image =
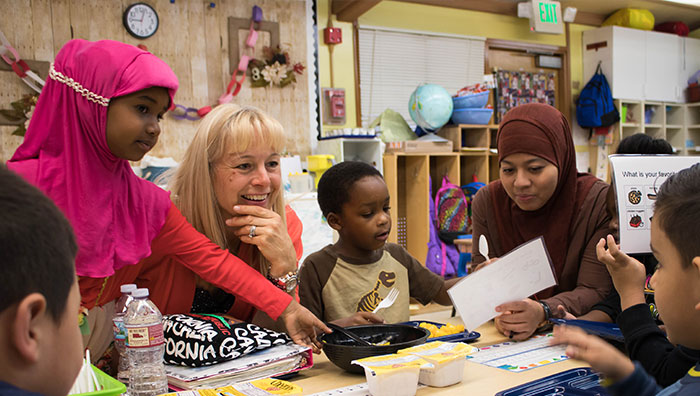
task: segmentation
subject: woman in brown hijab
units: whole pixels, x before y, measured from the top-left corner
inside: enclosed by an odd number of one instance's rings
[[[577,172],[574,146],[569,125],[562,113],[550,105],[532,103],[519,106],[509,111],[501,122],[497,137],[500,179],[481,189],[475,197],[472,208],[474,241],[484,234],[489,244],[489,256],[494,257],[502,256],[519,245],[539,236],[543,236],[559,284],[527,299],[503,304],[496,309],[500,314],[495,320],[497,328],[505,335],[517,340],[526,339],[552,315],[566,310],[577,316],[587,313],[594,304],[603,299],[613,285],[605,266],[596,259],[595,244],[608,233],[609,218],[605,209],[608,185],[590,174]],[[478,252],[478,244],[473,244],[474,264],[484,263],[485,257]]]

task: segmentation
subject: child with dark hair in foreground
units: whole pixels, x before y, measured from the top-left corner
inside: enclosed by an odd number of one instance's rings
[[[651,249],[659,263],[650,283],[655,291],[655,301],[661,318],[665,324],[669,340],[673,343],[700,350],[700,227],[700,164],[697,164],[668,178],[658,192],[651,224]],[[602,373],[612,384],[609,389],[613,394],[641,396],[652,395],[700,395],[700,362],[690,369],[684,377],[662,390],[638,363],[634,363],[611,345],[578,329],[563,326],[555,328],[554,344],[568,344],[567,353],[570,357],[586,361],[596,370]],[[644,265],[620,251],[612,235],[607,235],[608,250],[604,249],[606,241],[601,239],[597,246],[598,259],[606,264],[620,297],[622,305],[626,310],[643,309],[647,310],[643,288],[646,276]],[[647,327],[644,334],[647,339],[666,337],[657,326]]]
[[[17,175],[0,164],[0,255],[0,278],[4,284],[0,288],[0,395],[30,395],[63,396],[68,393],[82,365],[82,339],[77,321],[80,302],[80,295],[74,269],[77,246],[73,232],[68,222],[51,200]]]
[[[322,320],[346,326],[382,322],[395,323],[409,320],[409,298],[413,297],[424,304],[434,301],[445,306],[452,303],[446,291],[459,279],[445,280],[428,270],[399,245],[386,242],[391,230],[391,222],[388,189],[380,173],[372,166],[363,162],[347,161],[333,166],[323,174],[318,186],[318,203],[329,225],[340,234],[338,242],[308,256],[299,273],[300,284],[299,291],[301,303]],[[399,295],[393,305],[378,312],[379,316],[371,313],[393,288],[399,289]]]

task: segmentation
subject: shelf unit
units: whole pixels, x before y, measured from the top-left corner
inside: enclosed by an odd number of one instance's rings
[[[438,131],[438,135],[452,141],[453,143],[453,151],[459,153],[462,159],[460,159],[463,176],[461,182],[465,184],[473,181],[473,176],[476,176],[477,180],[481,182],[487,183],[498,178],[498,171],[496,149],[496,134],[498,129],[498,125],[491,124],[487,125],[475,125],[462,124],[458,125],[447,125]]]
[[[594,174],[603,179],[609,180],[607,165],[603,166],[600,161],[607,161],[607,155],[615,152],[620,140],[637,133],[643,133],[655,138],[662,138],[668,141],[677,155],[700,155],[700,103],[677,103],[650,101],[628,100],[615,100],[615,104],[620,114],[621,120],[613,126],[612,143],[603,147],[598,146],[597,138],[593,137],[589,143],[589,150],[590,166]]]
[[[463,185],[472,182],[475,175],[479,181],[486,183],[498,177],[497,155],[495,153],[495,137],[498,125],[449,125],[439,130],[437,134],[453,142],[453,152],[439,153],[388,153],[383,156],[384,176],[389,190],[392,222],[393,226],[388,241],[401,244],[421,263],[425,262],[430,225],[429,209],[430,191],[435,194],[441,185],[442,177],[446,175],[452,183]]]
[[[336,162],[351,161],[361,161],[369,164],[373,166],[383,173],[382,154],[382,142],[377,138],[340,138],[319,140],[316,154],[330,154],[334,156]]]
[[[686,105],[685,112],[685,132],[685,147],[688,155],[700,155],[700,103],[690,103]]]
[[[636,133],[644,133],[652,137],[666,139],[672,146],[675,152],[681,155],[696,154],[700,146],[700,132],[700,103],[692,103],[686,104],[648,101],[616,100],[616,104],[621,117],[620,123],[616,124],[613,144],[614,148],[620,140]]]

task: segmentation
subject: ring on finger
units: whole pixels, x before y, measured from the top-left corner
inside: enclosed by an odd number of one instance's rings
[[[251,238],[254,238],[256,235],[256,225],[251,225],[248,236]]]

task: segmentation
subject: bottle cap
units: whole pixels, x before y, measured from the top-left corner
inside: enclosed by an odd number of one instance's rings
[[[137,287],[135,284],[122,284],[120,288],[121,293],[131,293],[138,288]]]
[[[135,298],[148,297],[149,295],[149,290],[146,288],[138,288],[132,292],[132,296]]]

